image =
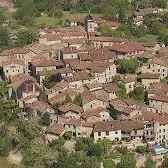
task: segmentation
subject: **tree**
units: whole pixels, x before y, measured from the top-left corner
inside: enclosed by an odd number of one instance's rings
[[[62,18],[63,16],[63,11],[61,6],[57,5],[58,6],[54,6],[49,12],[49,16],[52,16],[58,18]]]
[[[82,95],[80,94],[78,95],[76,95],[74,99],[73,103],[76,104],[80,106],[82,103]]]
[[[124,168],[135,168],[136,164],[136,160],[134,155],[130,153],[122,155],[121,162],[121,167]]]
[[[7,156],[11,150],[12,148],[12,142],[10,138],[6,136],[5,137],[1,137],[0,135],[0,156]]]
[[[40,120],[40,123],[44,126],[50,126],[50,122],[51,124],[50,120],[50,116],[48,112],[45,112],[42,116]]]
[[[2,23],[6,18],[4,9],[0,7],[0,23]]]
[[[156,168],[156,164],[151,157],[147,157],[145,164],[145,168]]]
[[[103,153],[107,155],[107,153],[108,155],[110,151],[112,146],[112,142],[111,141],[107,139],[103,139],[103,140],[98,141],[98,145],[99,143],[102,147],[103,151]]]
[[[64,137],[62,136],[61,136],[57,139],[53,140],[51,146],[55,148],[53,149],[60,150],[61,150],[63,146],[65,143]]]
[[[55,81],[53,81],[51,76],[46,76],[43,80],[43,86],[44,86],[48,89],[50,89],[55,86]]]
[[[100,162],[97,157],[89,157],[85,159],[82,163],[81,168],[100,168]]]
[[[118,85],[119,89],[117,93],[117,96],[122,99],[123,99],[127,98],[126,89],[125,85],[123,83],[119,83]]]
[[[53,108],[54,108],[56,115],[58,112],[58,108],[63,105],[61,104],[63,103],[57,102],[53,104]]]
[[[131,74],[135,73],[135,72],[137,69],[139,65],[139,63],[137,59],[129,59],[131,60],[123,59],[118,59],[117,61],[116,59],[116,63],[118,64],[119,71],[122,73],[131,73]]]
[[[72,137],[72,133],[70,132],[65,132],[63,136],[64,139],[66,140],[70,140]]]
[[[130,92],[129,96],[133,99],[139,103],[144,103],[145,97],[145,92],[143,87],[139,86],[140,87],[136,87],[133,92]]]
[[[126,9],[125,8],[121,8],[120,10],[119,8],[118,17],[118,21],[121,23],[126,23],[127,22]]]
[[[107,5],[109,6],[105,6],[103,10],[103,14],[105,15],[103,15],[105,19],[115,21],[117,20],[117,16],[116,18],[117,14],[117,11],[115,7],[113,6]]]
[[[18,44],[22,46],[23,45],[31,44],[31,43],[36,41],[37,39],[37,34],[34,30],[28,29],[24,30],[22,30],[17,33],[18,43]]]
[[[115,162],[111,159],[104,159],[103,162],[103,167],[106,168],[116,168]]]
[[[0,98],[1,96],[4,101],[6,99],[8,95],[8,91],[9,89],[6,82],[4,81],[2,82],[0,82]]]
[[[0,47],[7,47],[9,43],[9,34],[7,30],[8,29],[2,28],[0,28]]]
[[[148,153],[148,148],[145,146],[138,146],[136,150],[136,152],[140,154],[144,154]]]
[[[101,145],[97,143],[98,144],[95,144],[89,145],[88,154],[90,156],[96,156],[97,157],[102,155],[103,153],[103,149],[102,145]]]

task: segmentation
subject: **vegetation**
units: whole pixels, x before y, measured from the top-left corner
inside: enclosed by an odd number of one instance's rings
[[[119,90],[117,93],[117,96],[122,99],[126,99],[127,98],[126,89],[125,85],[122,83],[120,83],[118,84]]]
[[[148,153],[148,148],[145,146],[138,146],[136,150],[136,152],[140,154],[144,154]]]
[[[147,159],[145,163],[145,168],[156,168],[156,164],[151,157],[147,157]]]

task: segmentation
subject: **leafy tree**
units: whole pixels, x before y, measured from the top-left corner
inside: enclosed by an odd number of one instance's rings
[[[40,123],[44,126],[50,126],[50,116],[48,112],[45,112],[42,116],[40,120]]]
[[[121,162],[121,167],[124,168],[135,168],[136,166],[136,160],[134,155],[129,153],[127,154],[122,155]]]
[[[9,42],[9,34],[7,30],[8,29],[2,28],[0,28],[0,47],[4,47],[8,46]]]
[[[44,86],[48,89],[49,89],[55,86],[55,81],[53,81],[51,76],[46,76],[43,80],[43,86]]]
[[[6,17],[4,9],[0,7],[0,23],[4,21],[5,21]]]
[[[17,11],[15,17],[15,18],[19,20],[21,24],[31,26],[34,24],[34,17],[35,17],[37,12],[33,0],[25,0],[23,3],[23,0],[20,4],[19,3],[20,7]]]
[[[105,154],[109,154],[110,151],[112,146],[112,142],[111,141],[107,139],[103,139],[103,140],[98,141],[98,145],[99,143],[102,147],[104,155]]]
[[[116,21],[117,19],[116,15],[117,17],[117,11],[115,7],[113,6],[107,5],[109,6],[105,6],[103,10],[104,18],[109,20]]]
[[[72,133],[70,132],[65,132],[63,136],[64,139],[66,140],[70,140],[72,137]]]
[[[81,168],[100,168],[100,162],[97,157],[89,157],[85,159],[82,163]]]
[[[147,157],[145,164],[145,168],[156,168],[156,164],[151,157]]]
[[[120,72],[121,71],[123,73],[131,73],[132,74],[133,72],[134,74],[137,69],[139,65],[139,63],[137,59],[129,59],[131,60],[123,59],[119,59],[115,62],[117,63],[119,67],[118,66]]]
[[[118,21],[121,23],[126,23],[127,22],[126,9],[125,8],[121,8],[120,10],[119,8],[118,17]]]
[[[97,157],[102,155],[103,153],[103,147],[99,144],[98,143],[96,144],[89,145],[88,154],[90,156],[96,156]]]
[[[56,103],[55,104],[54,102],[53,107],[55,111],[55,113],[58,113],[58,108],[63,104],[59,102]]]
[[[8,95],[8,91],[9,89],[6,82],[4,81],[2,82],[0,82],[0,97],[2,97],[2,99],[6,99]]]
[[[104,36],[112,36],[113,34],[112,30],[110,26],[101,26],[100,25],[99,30]]]
[[[82,102],[82,95],[80,94],[78,95],[76,95],[74,99],[73,103],[79,105],[80,106]]]
[[[77,163],[75,159],[72,155],[67,155],[69,154],[65,151],[61,151],[58,158],[56,166],[58,168],[78,168],[78,167]]]
[[[115,162],[111,159],[104,159],[103,162],[103,167],[106,168],[116,168]]]
[[[142,154],[148,153],[148,148],[145,146],[138,146],[136,150],[137,153]]]
[[[37,33],[34,31],[30,29],[25,29],[27,30],[22,30],[17,33],[18,43],[18,44],[22,46],[23,45],[31,44],[32,42],[36,41],[37,37]]]
[[[10,138],[6,136],[5,137],[1,137],[0,135],[0,156],[7,156],[12,149],[12,142]]]
[[[62,149],[64,144],[65,144],[65,141],[63,136],[61,136],[57,139],[52,141],[52,142],[51,146],[55,148],[53,149],[60,150]]]
[[[61,7],[62,6],[54,6],[49,12],[49,16],[52,16],[58,18],[62,18],[63,16],[63,11]]]
[[[118,85],[119,89],[117,93],[117,96],[122,99],[123,99],[127,98],[126,89],[125,85],[123,83],[119,83]]]
[[[136,87],[132,93],[131,91],[129,96],[133,99],[139,103],[144,103],[145,97],[145,92],[143,87]]]

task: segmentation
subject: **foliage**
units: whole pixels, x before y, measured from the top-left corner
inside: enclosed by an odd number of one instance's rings
[[[135,168],[136,166],[136,160],[134,155],[130,153],[122,155],[121,160],[121,167],[124,168]]]
[[[98,144],[93,144],[89,145],[88,151],[88,155],[90,156],[94,156],[99,157],[103,154],[103,149],[102,145],[101,145],[97,143]]]
[[[87,157],[82,163],[81,168],[100,168],[100,162],[97,157]]]
[[[145,168],[156,168],[156,164],[151,157],[147,157],[145,164]]]
[[[116,168],[115,162],[111,159],[105,159],[104,158],[103,163],[104,168]]]
[[[137,153],[142,154],[148,153],[148,148],[145,146],[138,146],[136,150]]]
[[[0,26],[0,47],[4,47],[8,46],[9,42],[9,34],[7,30],[8,29],[2,28]]]
[[[6,17],[5,10],[4,9],[0,7],[0,25],[4,20],[5,22]]]
[[[66,140],[70,140],[72,137],[72,133],[70,132],[65,132],[63,136],[64,139]]]
[[[102,147],[103,151],[103,153],[107,155],[107,153],[108,155],[110,151],[112,146],[112,142],[111,141],[107,139],[103,139],[103,140],[98,141],[98,145],[99,143]]]
[[[9,123],[13,121],[17,120],[17,114],[20,113],[21,110],[14,101],[1,101],[0,104],[0,121],[3,121]]]
[[[64,144],[65,144],[65,141],[63,136],[60,136],[59,138],[52,141],[51,146],[55,148],[53,149],[60,150],[62,149]]]
[[[55,6],[49,11],[49,15],[50,17],[53,16],[51,17],[62,18],[63,16],[63,11],[61,7],[62,6]]]
[[[6,82],[5,81],[1,81],[3,82],[0,82],[0,97],[2,97],[3,99],[7,99],[6,98],[8,95],[8,91],[9,89]]]
[[[76,104],[80,106],[82,103],[82,95],[80,94],[78,95],[76,95],[74,99],[73,103]]]
[[[12,143],[11,139],[7,136],[2,137],[0,134],[0,156],[7,156],[11,150],[12,148]]]
[[[133,90],[135,91],[130,92],[129,96],[133,99],[139,103],[144,103],[145,97],[145,93],[144,88],[139,86],[140,87],[137,87]]]
[[[119,89],[117,93],[117,96],[122,99],[123,99],[127,98],[126,89],[125,85],[123,83],[119,83],[118,85]]]
[[[58,108],[63,104],[59,102],[56,103],[55,104],[54,102],[53,107],[55,111],[55,113],[58,113]]]
[[[131,73],[131,74],[135,73],[135,72],[137,69],[139,65],[139,63],[137,59],[131,59],[129,60],[125,59],[119,59],[115,62],[117,63],[119,67],[118,66],[119,70],[120,71],[124,73]]]
[[[128,149],[124,147],[119,147],[121,148],[117,148],[117,151],[122,154],[124,155],[129,153]]]
[[[50,116],[48,112],[45,112],[40,119],[40,124],[42,124],[44,126],[50,126]]]
[[[81,139],[77,139],[76,142],[75,147],[75,151],[81,151],[82,150],[87,152],[89,148],[93,143],[94,142],[92,138],[79,138]]]

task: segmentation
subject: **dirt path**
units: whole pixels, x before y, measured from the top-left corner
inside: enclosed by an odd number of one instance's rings
[[[21,165],[20,164],[20,163],[23,157],[22,156],[21,152],[16,149],[14,150],[12,150],[9,155],[7,159],[11,164]]]

